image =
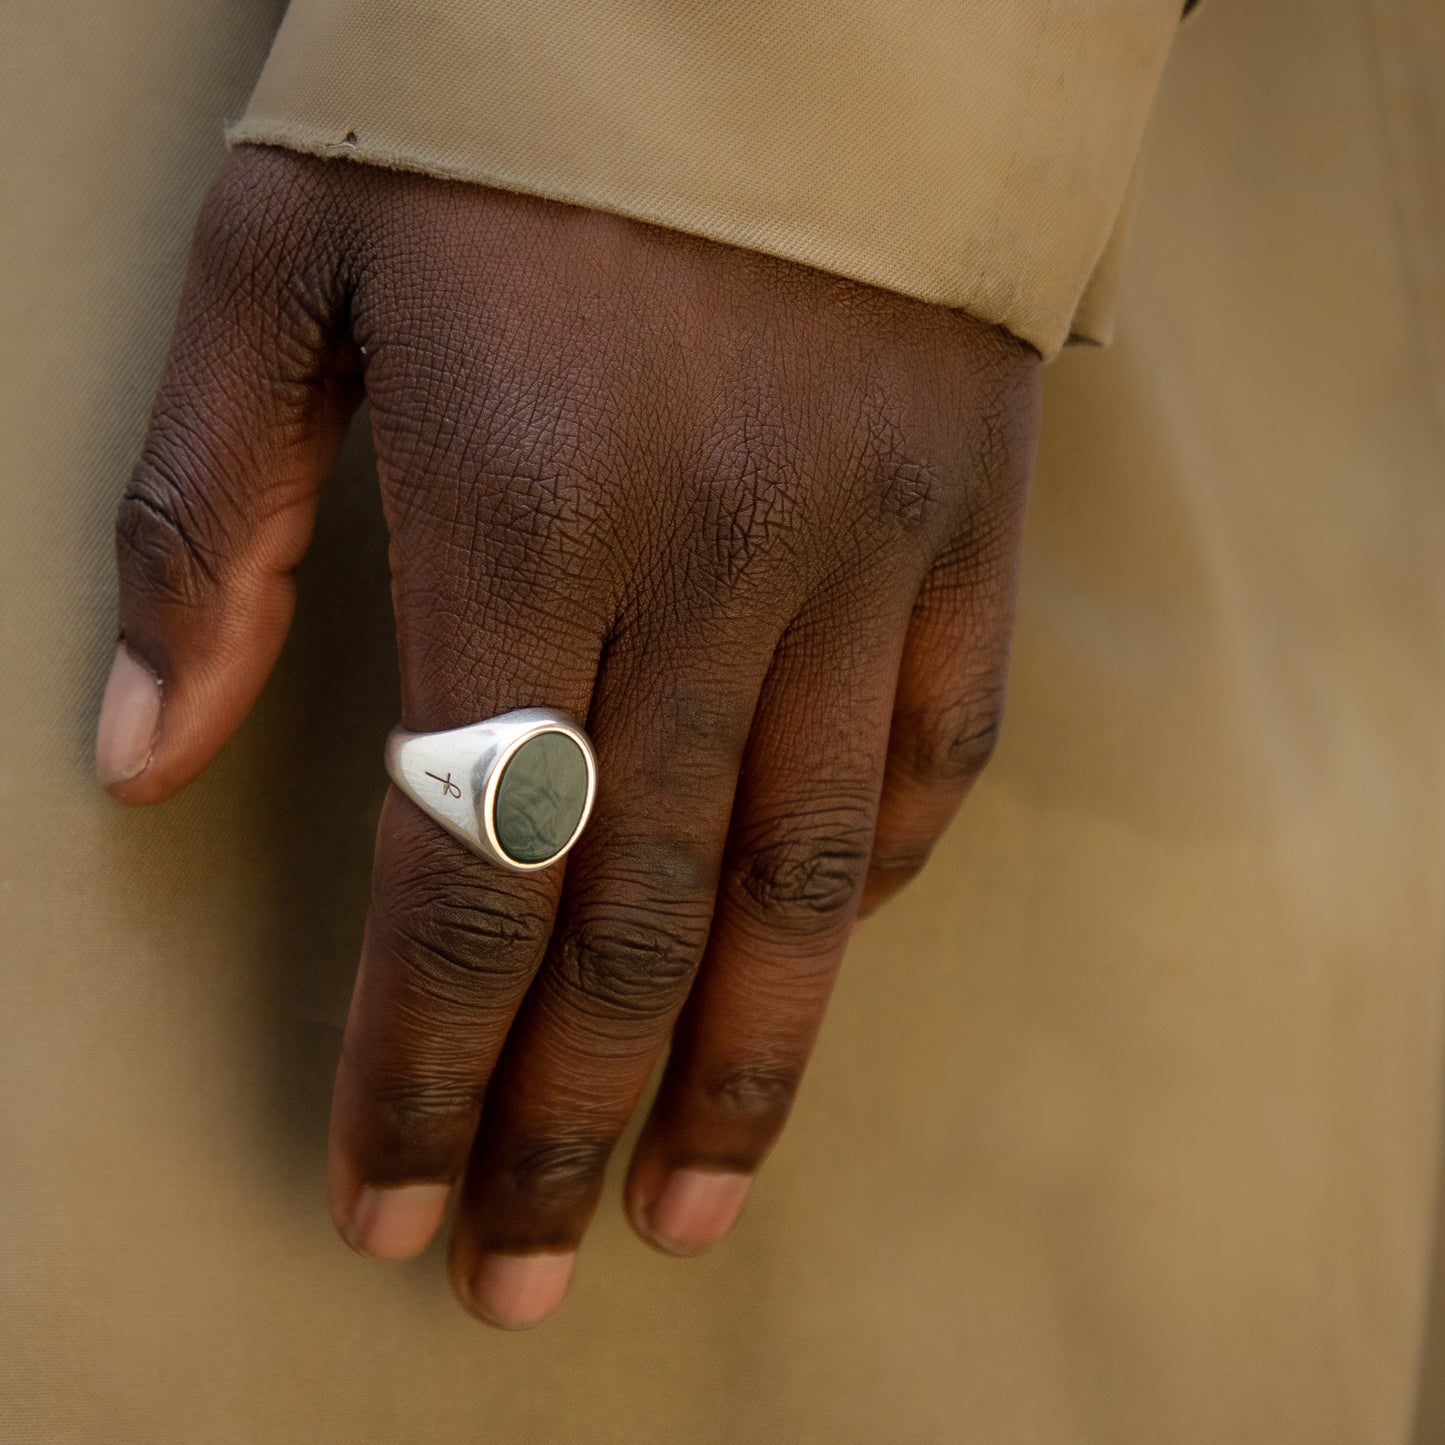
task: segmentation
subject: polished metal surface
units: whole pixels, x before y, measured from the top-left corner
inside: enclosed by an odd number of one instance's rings
[[[386,770],[397,787],[432,819],[476,853],[502,867],[519,872],[537,871],[556,862],[571,848],[587,824],[598,787],[596,758],[587,736],[565,713],[541,707],[512,711],[463,728],[434,733],[411,733],[397,727],[391,734],[386,747]]]

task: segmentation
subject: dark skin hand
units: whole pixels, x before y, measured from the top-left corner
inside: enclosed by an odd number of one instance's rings
[[[1038,357],[1022,343],[970,317],[774,259],[580,208],[265,148],[235,151],[206,203],[149,435],[117,522],[123,648],[107,717],[161,682],[157,728],[130,767],[103,723],[100,770],[122,802],[154,804],[187,785],[238,727],[279,654],[323,479],[361,396],[370,400],[390,546],[406,728],[450,729],[522,706],[559,706],[587,724],[600,761],[597,811],[564,867],[519,876],[482,862],[392,789],[379,822],[369,919],[333,1100],[329,1193],[338,1228],[364,1253],[406,1259],[426,1246],[460,1187],[449,1262],[458,1297],[478,1316],[513,1328],[535,1323],[559,1303],[615,1144],[668,1043],[668,1067],[627,1176],[627,1209],[640,1236],[670,1253],[696,1253],[725,1232],[788,1113],[855,919],[913,877],[991,753],[1001,715],[1025,486],[1038,424]]]

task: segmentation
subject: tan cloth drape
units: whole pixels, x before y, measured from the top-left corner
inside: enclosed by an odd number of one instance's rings
[[[1011,705],[1001,754],[920,884],[859,932],[794,1121],[734,1237],[703,1262],[654,1258],[605,1206],[563,1314],[529,1337],[488,1333],[450,1303],[436,1254],[398,1271],[367,1265],[334,1239],[322,1192],[325,1103],[360,932],[383,735],[394,716],[383,544],[364,445],[340,467],[302,583],[298,630],[255,718],[195,789],[154,813],[123,813],[89,779],[90,730],[114,635],[110,524],[162,354],[191,214],[255,76],[279,7],[270,0],[25,0],[0,9],[0,283],[4,299],[0,532],[0,1140],[0,1440],[7,1445],[463,1445],[513,1441],[547,1445],[1398,1445],[1445,1441],[1428,1301],[1439,1147],[1445,924],[1445,513],[1441,434],[1445,213],[1441,11],[1402,0],[1292,0],[1208,7],[1181,32],[1155,124],[1113,350],[1070,352],[1050,368]]]

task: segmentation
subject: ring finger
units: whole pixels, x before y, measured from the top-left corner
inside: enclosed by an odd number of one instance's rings
[[[797,622],[780,648],[758,713],[739,791],[707,953],[676,1031],[665,1077],[633,1159],[627,1189],[629,1215],[640,1235],[667,1253],[690,1254],[706,1248],[732,1225],[757,1170],[785,1120],[816,1037],[858,908],[871,849],[908,602],[901,597],[880,601],[876,592],[849,609],[831,601]]]

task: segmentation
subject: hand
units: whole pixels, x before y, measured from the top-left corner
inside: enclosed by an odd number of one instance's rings
[[[630,1167],[627,1208],[641,1237],[672,1253],[696,1253],[724,1233],[787,1115],[855,917],[912,877],[990,754],[1000,721],[1025,484],[1037,426],[1037,356],[973,318],[762,256],[575,207],[261,147],[236,150],[206,204],[149,435],[117,522],[123,644],[106,695],[97,750],[102,780],[126,803],[158,802],[191,781],[241,723],[280,651],[323,477],[363,392],[370,402],[391,550],[405,727],[444,730],[530,704],[560,707],[587,721],[602,780],[594,819],[563,868],[519,876],[481,862],[392,790],[379,825],[369,919],[333,1100],[330,1189],[337,1225],[360,1251],[399,1260],[424,1248],[461,1183],[450,1265],[458,1296],[479,1316],[510,1327],[536,1323],[560,1302],[611,1151],[670,1038],[670,1062]]]

